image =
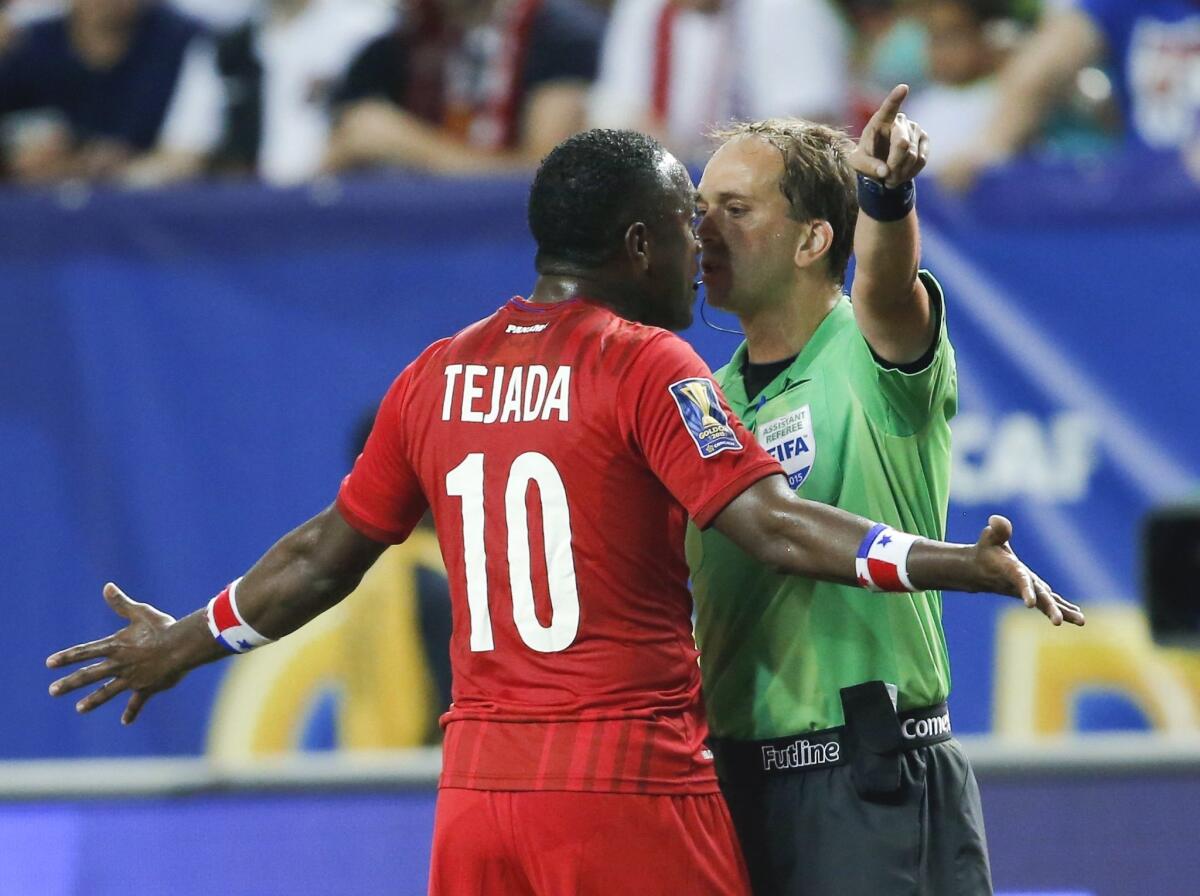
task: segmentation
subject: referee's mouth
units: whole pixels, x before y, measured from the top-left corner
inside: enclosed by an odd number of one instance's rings
[[[701,262],[700,268],[702,279],[707,283],[712,278],[720,275],[728,269],[724,263],[718,261],[714,261],[707,258]]]

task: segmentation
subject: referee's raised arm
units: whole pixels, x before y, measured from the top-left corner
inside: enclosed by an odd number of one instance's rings
[[[920,261],[919,226],[915,210],[915,178],[926,165],[931,139],[919,125],[900,110],[910,88],[902,84],[894,88],[867,124],[849,160],[858,178],[859,211],[855,227],[854,251],[856,263],[851,295],[856,323],[877,357],[894,365],[909,365],[926,355],[937,335],[937,316],[926,287],[917,275]]]

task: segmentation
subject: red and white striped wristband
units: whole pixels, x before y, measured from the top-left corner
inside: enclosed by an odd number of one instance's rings
[[[259,633],[242,618],[236,603],[236,587],[241,580],[240,576],[210,601],[207,607],[207,620],[209,628],[214,637],[224,648],[233,653],[244,653],[257,647],[272,643],[271,639]]]
[[[856,556],[856,575],[860,586],[874,592],[917,592],[909,577],[907,569],[907,557],[912,546],[920,537],[896,530],[884,524],[876,524],[869,531],[861,543]]]

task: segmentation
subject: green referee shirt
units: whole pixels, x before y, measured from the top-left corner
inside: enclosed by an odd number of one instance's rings
[[[710,727],[717,736],[756,740],[842,725],[839,689],[868,680],[882,680],[896,687],[900,710],[939,703],[949,695],[950,679],[939,592],[883,594],[777,574],[747,555],[713,528],[701,532],[691,525],[686,541],[697,612],[696,626]],[[881,366],[857,327],[849,299],[842,297],[791,365],[749,402],[742,372],[747,353],[744,342],[716,376],[734,412],[781,463],[798,495],[932,538],[944,538],[950,470],[950,419],[957,409],[956,359],[946,331],[943,294],[934,277],[921,271],[939,320],[937,342],[926,365],[914,373]]]

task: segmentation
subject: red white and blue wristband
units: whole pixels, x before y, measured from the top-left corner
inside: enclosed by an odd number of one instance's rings
[[[874,592],[913,592],[918,590],[913,585],[908,575],[907,560],[910,549],[919,538],[908,533],[898,531],[884,524],[876,524],[870,529],[860,545],[856,557],[856,575],[860,586]]]
[[[241,580],[240,576],[210,601],[207,607],[207,620],[209,628],[215,639],[227,650],[232,653],[245,653],[257,647],[272,643],[271,639],[259,633],[245,621],[238,610],[236,602],[236,588]]]

